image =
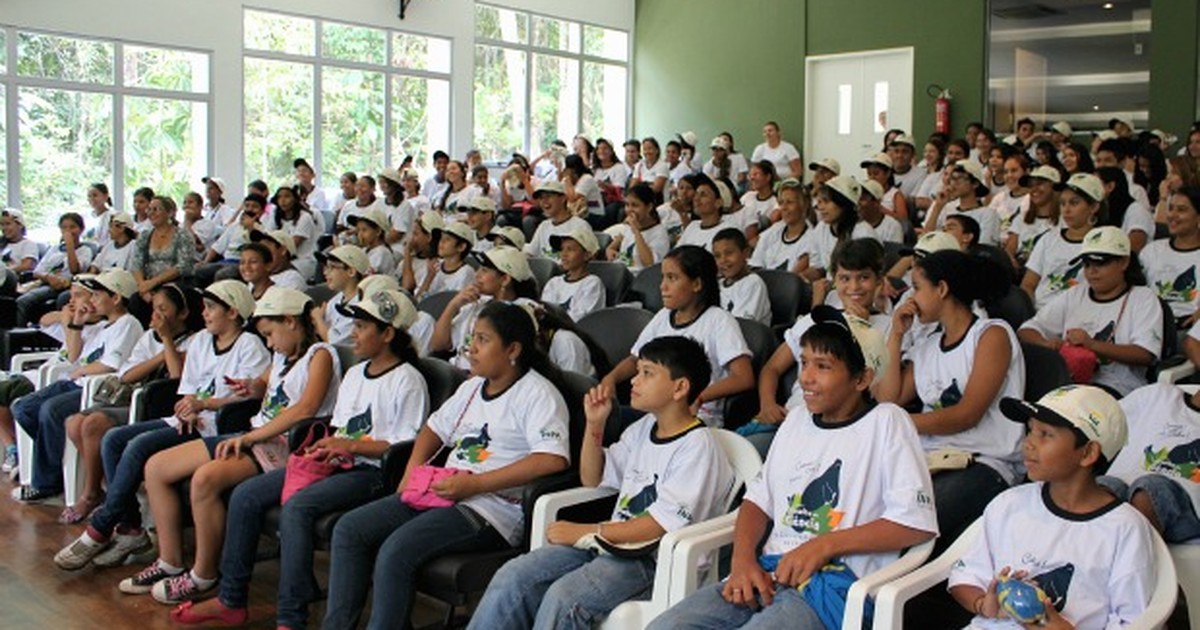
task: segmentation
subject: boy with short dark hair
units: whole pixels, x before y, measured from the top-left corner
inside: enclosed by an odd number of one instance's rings
[[[894,561],[901,550],[934,538],[937,528],[931,481],[918,435],[906,411],[891,403],[875,403],[867,390],[883,372],[887,358],[883,335],[864,321],[827,306],[813,308],[813,324],[803,336],[801,381],[807,408],[794,409],[778,432],[759,477],[749,484],[735,524],[731,575],[725,582],[701,589],[656,619],[650,629],[692,628],[781,627],[815,630],[841,626],[843,606],[833,605],[820,595],[840,589]],[[757,549],[766,535],[760,556]]]
[[[656,540],[670,531],[723,514],[734,490],[732,470],[715,436],[689,409],[711,378],[711,369],[702,345],[681,335],[655,338],[642,347],[632,384],[631,405],[647,414],[624,431],[619,441],[605,449],[601,444],[613,401],[594,387],[584,399],[587,427],[580,458],[580,476],[584,486],[620,489],[611,520],[598,524],[557,521],[547,531],[550,544],[509,562],[498,572],[473,615],[469,628],[589,627],[622,602],[647,594],[654,582]]]
[[[589,263],[599,249],[599,243],[590,227],[585,226],[576,228],[565,234],[550,236],[551,247],[558,255],[558,264],[564,273],[550,278],[542,289],[541,298],[543,302],[561,307],[574,322],[589,314],[606,306],[607,296],[605,285],[601,279],[589,271]]]
[[[771,307],[766,285],[760,276],[750,271],[749,264],[751,250],[748,240],[742,231],[736,228],[725,228],[718,232],[712,242],[712,252],[716,260],[720,281],[720,303],[723,308],[729,311],[736,317],[753,320],[769,326],[772,320]]]
[[[1069,385],[1052,391],[1033,404],[1014,398],[1003,398],[1000,408],[1009,419],[1028,425],[1021,450],[1031,483],[1012,488],[995,497],[982,516],[982,530],[973,547],[954,565],[949,577],[949,592],[962,606],[975,614],[972,628],[1026,628],[1003,611],[997,592],[1000,581],[1014,578],[1038,587],[1047,627],[1097,629],[1125,626],[1143,613],[1154,589],[1155,565],[1151,526],[1141,514],[1103,488],[1095,478],[1106,471],[1128,440],[1125,415],[1115,398],[1094,386]]]

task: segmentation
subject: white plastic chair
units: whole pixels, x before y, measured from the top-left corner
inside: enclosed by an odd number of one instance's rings
[[[1192,375],[1196,372],[1196,366],[1190,361],[1185,361],[1178,365],[1160,370],[1158,374],[1157,382],[1165,384],[1174,384]]]
[[[68,438],[64,447],[63,464],[64,498],[65,505],[70,506],[75,505],[79,497],[85,482],[85,473],[81,465],[81,457],[76,445]],[[80,410],[87,409],[95,404],[94,399],[99,386],[104,379],[93,377],[85,377],[81,397]]]
[[[1191,630],[1200,630],[1200,544],[1176,544],[1169,546],[1170,554],[1173,559],[1179,585],[1183,590],[1186,601]]]
[[[935,586],[947,578],[954,563],[964,555],[982,531],[982,518],[972,524],[945,552],[928,564],[881,587],[876,598],[874,629],[879,630],[902,629],[904,603],[918,594]],[[1154,533],[1153,539],[1156,567],[1156,573],[1151,601],[1143,615],[1126,626],[1127,630],[1149,630],[1157,628],[1170,617],[1175,607],[1178,592],[1176,570],[1170,552],[1160,536]]]
[[[45,351],[43,352],[21,353],[12,356],[10,363],[10,374],[20,374],[34,369],[34,364],[41,363],[31,380],[36,390],[44,386],[43,375],[45,370],[54,363],[59,355],[58,351]],[[32,468],[34,453],[34,439],[24,431],[20,424],[16,424],[16,437],[18,449],[18,463],[19,483],[28,484],[32,482]]]
[[[650,601],[627,601],[616,607],[601,624],[601,628],[611,630],[642,629],[672,604],[668,598],[675,569],[672,564],[679,541],[706,531],[716,522],[736,518],[736,514],[728,514],[717,518],[688,526],[664,535],[659,543],[654,585]],[[530,550],[546,546],[546,532],[560,511],[570,506],[592,501],[616,494],[616,490],[605,488],[577,488],[540,497],[534,508]],[[763,461],[755,448],[744,438],[731,431],[720,429],[708,429],[713,432],[733,469],[736,489],[757,475]],[[681,572],[692,575],[694,582],[699,559],[690,570]]]
[[[673,606],[698,589],[715,581],[715,576],[709,576],[707,580],[697,580],[695,571],[687,571],[687,567],[693,567],[704,557],[725,546],[732,544],[736,514],[730,514],[722,518],[702,524],[711,526],[678,543],[675,550],[676,556],[672,564],[675,571],[670,584],[669,605]],[[935,538],[907,550],[896,560],[886,566],[855,581],[848,592],[842,626],[842,630],[862,630],[866,601],[884,585],[915,570],[927,560],[933,549]],[[877,602],[874,628],[880,628]]]

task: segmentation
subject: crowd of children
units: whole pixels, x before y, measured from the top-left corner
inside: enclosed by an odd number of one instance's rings
[[[257,180],[237,205],[223,180],[207,176],[203,195],[188,195],[180,222],[172,199],[139,188],[130,215],[115,209],[103,183],[88,189],[89,211],[60,216],[61,242],[41,255],[17,209],[0,212],[4,297],[13,300],[17,325],[33,324],[62,343],[57,382],[17,373],[0,378],[0,429],[5,471],[31,470],[12,490],[13,500],[34,505],[64,493],[64,449],[72,443],[83,465],[82,488],[57,520],[87,527],[52,559],[64,571],[149,563],[116,587],[172,606],[170,619],[186,626],[247,624],[250,586],[265,513],[279,507],[280,576],[275,607],[278,627],[303,629],[321,592],[314,569],[317,521],[330,512],[345,512],[333,529],[324,628],[355,628],[370,602],[369,628],[405,625],[411,614],[423,564],[444,555],[525,545],[520,487],[570,467],[584,486],[611,488],[619,497],[607,521],[550,525],[545,545],[502,566],[469,621],[476,628],[590,628],[622,602],[651,596],[658,538],[736,509],[728,578],[694,593],[653,621],[652,628],[840,627],[842,612],[829,593],[892,562],[905,549],[934,539],[938,554],[978,520],[982,533],[952,571],[944,595],[974,627],[1014,628],[997,586],[1014,579],[1039,587],[1051,627],[1107,628],[1142,614],[1154,589],[1153,535],[1172,543],[1200,542],[1199,395],[1149,381],[1162,360],[1181,353],[1200,362],[1200,158],[1185,151],[1158,182],[1138,161],[1164,141],[1118,120],[1087,149],[1060,122],[1039,138],[1024,119],[1004,142],[974,124],[964,140],[935,136],[923,144],[895,129],[855,177],[827,158],[804,164],[773,122],[748,161],[725,133],[711,142],[711,160],[696,159],[696,134],[625,142],[623,162],[609,140],[578,138],[531,161],[515,155],[498,183],[477,160],[433,155],[434,175],[424,182],[408,163],[372,176],[345,173],[335,201],[325,200],[308,161],[295,160],[297,185],[270,190]],[[598,261],[661,274],[660,304],[624,356],[609,356],[585,323],[620,297],[591,266]],[[744,327],[778,323],[762,270],[791,274],[810,297],[802,316],[781,326],[773,351],[757,357]],[[329,430],[295,454],[332,465],[337,471],[298,489],[291,486],[288,432],[325,416]],[[1059,354],[1073,382],[1030,401],[1026,353],[1038,345]],[[742,489],[712,427],[736,428],[763,456],[762,472]],[[178,379],[178,402],[159,418],[137,418],[129,393],[161,377]],[[435,409],[420,364],[427,355],[446,359],[466,379]],[[215,420],[223,404],[262,399],[246,430],[227,432]],[[398,486],[390,487],[380,460],[401,441],[413,443]],[[564,371],[595,379],[583,400],[565,400]],[[758,399],[753,419],[730,415],[734,398]],[[569,407],[583,408],[584,436],[571,436]],[[32,462],[18,461],[17,431],[32,440]],[[143,484],[155,535],[144,524],[138,494]],[[193,523],[194,551],[185,556],[185,519]],[[628,407],[612,413],[619,393],[627,391]]]

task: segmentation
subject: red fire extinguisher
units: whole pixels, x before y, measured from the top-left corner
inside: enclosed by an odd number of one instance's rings
[[[949,90],[935,84],[929,86],[926,93],[935,98],[935,131],[947,134],[951,134],[950,110],[950,103],[952,96]]]

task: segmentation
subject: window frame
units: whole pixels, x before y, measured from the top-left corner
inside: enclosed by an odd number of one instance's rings
[[[338,19],[333,19],[246,4],[242,6],[240,28],[242,52],[242,82],[244,91],[247,59],[255,59],[304,64],[311,67],[313,88],[312,121],[313,156],[305,156],[314,167],[323,188],[331,185],[341,173],[326,174],[323,178],[322,116],[323,72],[324,67],[382,73],[384,89],[383,115],[384,119],[383,165],[390,163],[393,152],[393,133],[394,129],[392,79],[396,77],[442,80],[447,82],[449,93],[453,95],[454,38],[415,30],[390,28],[377,25]],[[246,47],[246,14],[251,11],[314,21],[314,55],[306,55]],[[384,62],[380,65],[325,56],[323,44],[326,22],[337,25],[383,31],[385,40]],[[404,68],[393,64],[395,34],[449,41],[450,58],[447,71],[439,72],[421,69]],[[449,151],[454,139],[454,99],[451,98],[447,120],[452,122],[447,126],[447,147],[431,147],[430,154],[437,149]],[[241,159],[245,172],[246,102],[244,93],[240,103],[243,146]]]
[[[495,47],[525,52],[525,88],[524,113],[525,127],[522,138],[524,155],[532,156],[534,151],[540,152],[544,147],[535,149],[531,145],[533,133],[533,97],[535,77],[534,55],[564,58],[574,61],[578,78],[576,93],[576,134],[584,133],[584,63],[621,67],[625,69],[625,127],[622,138],[607,138],[614,143],[624,142],[630,132],[632,93],[633,32],[592,22],[494,4],[477,0],[472,8],[472,20],[475,15],[474,11],[480,6],[525,15],[527,20],[526,41],[519,43],[479,36],[478,26],[474,27],[473,60],[479,46]],[[579,52],[533,45],[534,18],[542,18],[577,25],[579,32]],[[586,27],[622,32],[626,34],[626,53],[624,61],[596,55],[586,54],[585,31]],[[570,146],[570,139],[560,138],[565,142]],[[474,106],[474,90],[471,101]],[[589,138],[594,142],[596,138]]]
[[[125,198],[125,98],[133,97],[206,104],[206,133],[208,146],[204,167],[206,172],[212,172],[215,141],[215,91],[212,50],[193,47],[116,38],[106,38],[0,23],[0,31],[4,32],[5,66],[0,72],[0,82],[5,92],[5,117],[6,195],[5,204],[11,207],[20,207],[20,186],[19,97],[21,88],[39,88],[110,95],[113,99],[112,130],[113,155],[110,192],[113,199],[120,204]],[[17,73],[19,37],[22,33],[109,44],[113,46],[113,82],[109,84],[25,76]],[[124,66],[126,46],[174,51],[203,55],[208,63],[208,79],[203,92],[128,86],[125,80]]]

